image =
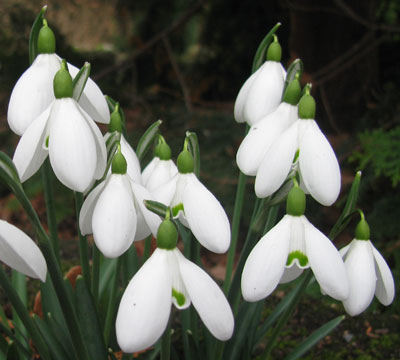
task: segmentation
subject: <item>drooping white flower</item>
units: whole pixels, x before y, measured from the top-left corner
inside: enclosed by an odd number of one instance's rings
[[[55,83],[62,84],[57,91],[56,98],[29,126],[18,143],[13,160],[18,171],[21,181],[24,182],[36,173],[48,155],[55,174],[62,184],[75,191],[84,192],[94,179],[98,179],[103,176],[106,166],[106,149],[101,132],[91,118],[72,97],[72,80],[67,71],[65,61],[55,78]],[[60,74],[58,78],[63,80],[58,82],[56,77]]]
[[[267,61],[255,72],[248,78],[240,90],[235,102],[234,111],[234,116],[237,122],[247,122],[250,126],[255,124],[263,117],[274,111],[278,106],[281,101],[286,72],[280,62],[281,58],[281,48],[275,36],[274,42],[269,46],[267,54]]]
[[[258,197],[263,198],[272,194],[279,189],[286,179],[293,167],[299,171],[302,182],[302,187],[316,200],[323,205],[329,206],[335,202],[340,192],[341,183],[340,168],[335,154],[328,141],[319,128],[314,119],[315,113],[315,103],[311,95],[307,94],[301,98],[299,105],[299,119],[294,123],[275,140],[267,151],[258,169],[255,182],[255,192]]]
[[[243,140],[238,150],[236,159],[239,169],[245,174],[255,176],[260,165],[267,151],[275,140],[279,136],[297,120],[298,116],[297,104],[300,97],[301,87],[297,76],[289,85],[286,90],[282,101],[276,109],[271,113],[261,118],[256,124],[252,125],[248,133]]]
[[[264,235],[253,249],[247,259],[243,270],[241,283],[243,298],[248,301],[257,301],[270,295],[279,283],[285,283],[293,280],[300,276],[304,269],[311,268],[323,292],[338,300],[345,300],[350,292],[345,268],[339,252],[328,238],[310,223],[304,215],[305,205],[305,195],[299,187],[295,186],[289,193],[288,198],[287,213],[278,224],[273,227],[268,233]],[[299,197],[301,204],[294,206],[292,202],[295,197]]]
[[[18,80],[11,94],[8,110],[7,119],[10,127],[17,135],[22,135],[37,117],[45,111],[54,100],[53,83],[54,76],[60,68],[61,60],[55,53],[55,42],[54,35],[46,23],[41,30],[39,34],[39,44],[42,37],[46,34],[53,37],[53,45],[48,45],[44,48],[39,46],[41,53],[35,59],[31,66],[24,72]],[[92,79],[88,78],[85,88],[80,98],[79,103],[88,114],[96,121],[102,123],[109,123],[109,113],[106,101],[101,91]],[[68,64],[70,72],[73,77],[79,72],[79,69],[72,65]]]
[[[356,229],[356,236],[350,244],[340,250],[340,252],[344,260],[346,270],[349,280],[350,293],[348,298],[343,301],[344,308],[349,315],[355,316],[363,312],[369,306],[373,299],[374,294],[383,305],[387,306],[391,304],[394,298],[394,282],[392,274],[385,260],[369,239],[369,227],[363,217]]]
[[[165,204],[171,206],[174,217],[179,219],[183,224],[190,229],[197,240],[207,249],[216,253],[223,253],[227,251],[230,245],[230,241],[231,233],[229,220],[223,208],[220,203],[215,197],[199,180],[193,172],[193,159],[191,154],[186,149],[178,156],[178,168],[179,172],[168,182],[154,190],[153,193],[155,200]]]
[[[205,271],[184,257],[176,247],[177,236],[176,231],[172,235],[176,238],[172,243],[170,238],[160,244],[160,232],[167,222],[169,235],[174,231],[170,227],[175,227],[170,221],[166,220],[161,225],[157,235],[157,248],[152,255],[135,275],[130,282],[123,295],[120,303],[116,320],[116,333],[118,343],[123,352],[132,353],[148,348],[158,340],[166,329],[171,310],[172,303],[179,309],[185,309],[192,303],[206,327],[218,340],[225,341],[232,336],[234,325],[234,318],[228,302],[220,288]]]
[[[141,185],[133,181],[127,173],[127,163],[120,150],[114,156],[112,167],[112,173],[89,194],[82,206],[79,219],[80,231],[84,235],[93,233],[94,240],[96,245],[105,257],[112,258],[120,256],[132,245],[133,241],[141,240],[151,234],[156,235],[158,227],[162,221],[158,216],[146,209],[143,200],[152,200],[151,194]]]
[[[0,260],[12,268],[26,275],[36,279],[40,279],[42,282],[46,282],[47,267],[46,262],[39,248],[32,239],[19,229],[13,225],[3,220],[0,220]]]

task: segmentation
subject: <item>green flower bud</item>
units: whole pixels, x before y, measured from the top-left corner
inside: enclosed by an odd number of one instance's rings
[[[162,160],[170,160],[171,158],[171,150],[168,144],[164,142],[157,144],[156,150],[157,156]]]
[[[110,117],[110,122],[108,126],[108,129],[110,133],[116,131],[120,133],[122,132],[122,121],[121,116],[119,112],[119,103],[117,103]]]
[[[295,185],[290,191],[287,198],[286,209],[287,214],[294,216],[300,216],[304,215],[306,204],[306,197],[302,189],[297,185]]]
[[[183,150],[180,154],[177,159],[177,163],[178,171],[182,174],[193,173],[194,169],[194,161],[193,157],[189,151],[187,150]]]
[[[162,249],[171,250],[175,249],[177,244],[178,236],[177,230],[176,227],[173,222],[168,219],[165,219],[160,225],[157,232],[157,247]]]
[[[284,95],[282,101],[292,105],[297,105],[299,101],[301,93],[301,86],[299,80],[299,73],[297,73],[295,79],[292,80],[287,87],[284,93]]]
[[[112,174],[122,174],[120,175],[126,174],[127,170],[127,163],[125,158],[121,152],[121,149],[119,144],[117,153],[115,153],[115,154],[112,161]]]
[[[55,37],[53,31],[49,28],[46,20],[44,18],[43,22],[43,26],[39,32],[37,45],[38,47],[38,52],[41,54],[51,54],[55,53],[55,48],[56,44]]]
[[[280,62],[281,60],[282,50],[280,45],[278,41],[278,39],[276,35],[273,35],[274,39],[274,40],[269,46],[267,52],[267,61],[273,61]]]
[[[72,78],[69,73],[68,70],[67,65],[65,60],[63,58],[60,69],[56,74],[54,78],[53,83],[54,94],[56,99],[67,98],[68,98],[72,97],[73,91],[73,85]]]
[[[314,98],[310,95],[310,93],[309,89],[306,89],[306,92],[301,98],[298,105],[298,115],[300,119],[315,119],[316,105]]]
[[[358,240],[370,240],[370,228],[368,224],[364,218],[362,216],[362,218],[358,224],[355,231],[355,238]]]

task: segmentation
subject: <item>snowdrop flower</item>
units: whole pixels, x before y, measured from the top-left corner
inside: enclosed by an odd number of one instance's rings
[[[286,72],[281,64],[281,48],[277,40],[276,34],[274,40],[269,47],[267,53],[267,61],[255,72],[248,78],[240,90],[235,103],[234,110],[234,116],[237,122],[247,122],[250,126],[255,124],[263,117],[274,111],[278,106],[281,101],[282,94],[284,86],[284,80],[286,76]]]
[[[18,171],[21,181],[25,181],[35,174],[49,154],[52,168],[59,181],[69,188],[75,191],[84,192],[94,179],[98,179],[103,176],[106,166],[106,149],[101,132],[91,118],[72,97],[72,79],[68,72],[66,63],[64,60],[54,79],[54,88],[55,100],[35,119],[22,136],[17,146],[13,160]]]
[[[120,139],[121,151],[125,158],[127,162],[127,172],[134,182],[141,185],[143,184],[141,173],[141,169],[139,160],[135,152],[128,142],[125,138],[122,132],[122,121],[121,116],[119,112],[119,103],[117,103],[112,114],[111,113],[110,122],[108,126],[108,133],[105,134],[104,139],[106,143],[110,136],[114,132],[118,132],[120,135]]]
[[[155,156],[151,162],[147,166],[144,170],[142,174],[144,184],[149,191],[152,192],[158,188],[172,179],[178,172],[178,170],[175,164],[171,158],[171,150],[168,144],[166,143],[164,138],[160,134],[159,138],[159,142],[155,149]]]
[[[12,268],[30,277],[41,280],[42,282],[46,282],[47,266],[45,260],[39,248],[32,239],[16,227],[3,220],[0,220],[0,260]]]
[[[301,89],[297,74],[295,79],[289,84],[286,90],[281,103],[273,112],[263,117],[255,124],[251,128],[239,147],[236,158],[237,163],[240,170],[247,175],[255,176],[260,165],[266,153],[271,145],[275,140],[279,136],[297,120],[297,104],[300,98]]]
[[[251,252],[245,264],[242,275],[241,284],[244,299],[248,301],[257,301],[270,295],[279,283],[285,283],[296,279],[307,268],[311,268],[323,292],[338,300],[345,300],[350,292],[344,264],[338,251],[329,239],[311,224],[304,215],[305,207],[305,194],[296,183],[288,195],[287,204],[287,213],[278,224],[263,236]]]
[[[232,336],[234,325],[234,318],[229,304],[220,288],[205,271],[184,257],[176,247],[177,239],[177,232],[174,224],[167,218],[160,226],[157,236],[157,248],[152,255],[130,281],[122,297],[119,307],[116,320],[116,333],[118,344],[123,352],[132,353],[145,349],[154,344],[161,336],[166,329],[171,310],[172,303],[179,309],[186,309],[192,303],[206,327],[218,340],[225,341]]]
[[[94,240],[96,245],[106,258],[114,258],[123,254],[132,244],[136,240],[142,240],[150,234],[156,235],[158,227],[162,221],[158,216],[146,209],[143,200],[152,200],[150,193],[142,186],[132,181],[127,173],[127,163],[119,148],[118,152],[114,156],[112,163],[112,173],[89,194],[82,206],[79,218],[80,231],[84,235],[93,233]]]
[[[168,182],[156,189],[153,193],[155,200],[170,206],[174,217],[179,219],[183,225],[189,228],[197,240],[207,249],[216,253],[223,253],[227,251],[230,245],[230,240],[231,234],[229,220],[223,208],[220,203],[210,191],[201,183],[193,172],[194,168],[194,163],[193,158],[189,151],[185,148],[178,157],[177,162],[179,172]]]
[[[11,94],[8,110],[7,118],[10,128],[18,135],[22,135],[33,121],[48,108],[54,99],[53,86],[53,80],[56,73],[60,68],[61,60],[55,53],[55,39],[54,34],[47,24],[45,19],[44,24],[39,33],[38,42],[38,48],[39,54],[31,65],[22,75],[17,82]],[[97,122],[105,123],[109,123],[109,113],[107,104],[101,91],[95,83],[89,77],[80,99],[79,103],[90,116]],[[68,66],[73,77],[80,71],[74,66],[69,64]]]
[[[367,222],[365,221],[363,213],[361,211],[361,220],[357,226],[355,233],[355,237],[350,244],[340,250],[341,255],[343,257],[349,281],[350,290],[349,297],[343,301],[344,308],[349,315],[355,316],[363,312],[373,300],[374,294],[383,305],[387,306],[391,304],[394,298],[394,281],[390,269],[382,256],[370,241],[370,230]]]
[[[261,198],[271,195],[283,184],[293,167],[299,171],[303,189],[322,205],[328,206],[334,203],[339,195],[341,183],[340,170],[336,156],[328,141],[319,128],[314,119],[315,115],[315,101],[309,93],[308,87],[306,93],[300,100],[298,113],[299,119],[294,123],[273,142],[266,153],[258,169],[255,182],[255,191],[257,196]],[[296,162],[292,165],[294,158]]]

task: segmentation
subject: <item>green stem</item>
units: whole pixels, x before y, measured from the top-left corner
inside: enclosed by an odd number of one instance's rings
[[[82,193],[74,192],[75,196],[76,214],[78,226],[79,245],[80,255],[80,262],[81,264],[83,277],[84,277],[87,284],[88,288],[91,288],[90,283],[91,283],[90,274],[90,270],[88,250],[88,244],[87,237],[81,234],[79,226],[79,216],[80,212],[83,202],[83,197]]]
[[[41,335],[35,324],[29,314],[26,307],[21,300],[18,294],[13,287],[2,266],[0,266],[0,283],[8,297],[19,317],[32,338],[32,339],[40,354],[42,359],[51,359],[49,351],[47,345]]]
[[[97,306],[98,295],[99,289],[99,280],[100,266],[100,262],[101,254],[95,243],[93,243],[92,252],[92,280],[91,284],[92,288],[91,287],[93,298],[94,298],[94,302]]]
[[[171,326],[170,324],[171,320],[169,320],[167,326],[161,339],[161,347],[160,360],[170,360],[171,348]]]
[[[267,360],[271,359],[271,352],[275,344],[282,329],[286,324],[292,312],[300,300],[306,289],[313,275],[312,271],[308,270],[307,274],[304,274],[301,280],[301,284],[298,292],[281,316],[277,324],[269,338],[267,345],[260,359]]]
[[[145,239],[145,243],[143,257],[143,263],[149,258],[151,249],[151,245],[152,235],[150,235]]]
[[[60,255],[58,234],[57,227],[56,214],[54,200],[53,182],[52,171],[50,165],[48,157],[43,164],[41,168],[43,185],[44,193],[46,208],[47,219],[50,236],[51,243],[56,257],[60,264]]]

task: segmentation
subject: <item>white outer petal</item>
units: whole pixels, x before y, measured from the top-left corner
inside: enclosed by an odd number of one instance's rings
[[[198,313],[201,319],[211,333],[219,340],[225,341],[231,338],[234,328],[234,318],[229,304],[223,293],[219,287],[207,273],[195,264],[186,259],[177,249],[175,253],[177,255],[181,277],[192,302]]]
[[[3,220],[0,220],[0,260],[14,269],[26,275],[36,279],[39,279],[44,282],[46,281],[47,267],[46,262],[39,248],[30,237],[16,227]]]
[[[53,104],[49,121],[50,132],[49,137],[49,155],[51,164],[55,174],[60,181],[69,188],[75,191],[84,192],[93,180],[97,164],[96,143],[91,129],[79,108],[75,100],[71,98],[57,99]]]
[[[146,183],[146,186],[149,191],[152,191],[166,183],[178,172],[176,166],[172,160],[159,160],[155,166],[153,170]]]
[[[279,135],[297,120],[297,106],[295,106],[282,102],[275,111],[263,118],[250,128],[249,132],[243,140],[237,152],[236,161],[240,170],[247,175],[255,176],[260,165],[267,151]]]
[[[297,134],[298,136],[298,121],[291,126],[278,138],[274,142],[267,151],[263,160],[257,172],[255,183],[255,190],[257,197],[262,198],[266,197],[274,193],[284,182],[290,171],[295,154],[298,147]]]
[[[375,261],[375,267],[377,278],[376,289],[375,294],[378,299],[382,304],[386,306],[390,305],[393,301],[395,293],[393,276],[388,265],[383,257],[375,247],[371,244],[371,245]]]
[[[175,194],[179,174],[177,174],[167,182],[150,192],[155,200],[168,206],[170,205],[173,198]]]
[[[51,103],[54,99],[53,85],[53,81],[55,74],[60,68],[60,61],[55,54],[39,54],[31,65],[22,75],[18,80],[11,94],[8,110],[7,119],[10,127],[17,135],[22,135],[30,125]]]
[[[253,125],[257,122],[264,116],[269,114],[277,108],[281,101],[285,78],[282,75],[282,67],[281,63],[273,61],[266,61],[257,72],[258,74],[248,91],[243,111],[245,120],[249,125]]]
[[[123,254],[131,245],[134,239],[136,228],[137,219],[130,182],[128,175],[111,174],[97,201],[93,212],[92,221],[93,236],[96,244],[105,257],[114,258]]]
[[[171,281],[166,258],[165,250],[156,249],[150,258],[140,269],[131,280],[122,297],[119,307],[116,320],[116,335],[118,343],[123,352],[130,353],[141,351],[151,346],[160,338],[166,327],[169,319],[172,301],[171,296]]]
[[[245,300],[253,302],[260,300],[268,296],[274,291],[283,275],[289,251],[291,226],[292,217],[286,214],[273,228],[262,237],[253,249],[247,259],[242,273],[241,282],[242,293]]]
[[[315,276],[317,281],[325,293],[337,300],[343,300],[347,298],[349,294],[349,285],[345,267],[341,257],[338,251],[331,241],[321,232],[310,223],[305,216],[300,216],[304,225],[305,235],[306,254],[308,258],[310,266]]]
[[[125,158],[127,162],[127,171],[128,175],[132,178],[133,181],[141,185],[143,184],[142,179],[141,172],[140,163],[137,156],[135,152],[128,142],[125,138],[123,134],[121,134],[121,138],[120,142],[121,146],[121,151]]]
[[[82,235],[92,234],[92,219],[94,210],[98,199],[100,195],[106,184],[107,179],[96,186],[89,194],[85,200],[81,208],[79,216],[79,226]]]
[[[350,293],[347,299],[343,303],[345,309],[348,314],[352,316],[356,316],[365,310],[369,305],[373,299],[376,287],[376,277],[374,259],[370,242],[368,241],[354,239],[352,242],[345,261],[345,265],[348,276],[350,288]]]
[[[94,121],[105,124],[108,124],[110,121],[110,114],[108,106],[105,98],[103,94],[100,89],[94,81],[89,77],[79,101],[80,107],[81,105]],[[68,63],[68,68],[71,75],[74,78],[80,69],[79,69],[73,65]]]
[[[229,220],[223,208],[220,203],[210,191],[198,180],[193,173],[188,177],[186,186],[183,195],[183,202],[186,219],[192,232],[198,241],[209,250],[218,253],[223,253],[227,251],[230,245],[231,233]]]
[[[176,308],[182,310],[187,308],[191,305],[191,300],[183,281],[179,267],[179,262],[181,254],[179,250],[176,248],[170,251],[167,251],[167,256],[168,266],[171,277],[172,289],[182,294],[185,298],[184,304],[180,305],[177,302],[176,298],[173,295],[172,301]]]
[[[158,157],[154,157],[150,162],[144,169],[142,172],[142,177],[143,183],[146,187],[147,185],[147,183],[155,167],[158,163],[160,160],[160,158]]]
[[[336,200],[339,195],[341,186],[341,178],[339,165],[334,152],[328,141],[314,120],[299,120],[307,123],[305,128],[303,135],[299,141],[300,145],[299,162],[300,169],[304,183],[311,196],[323,205],[328,206],[332,205]]]
[[[241,123],[246,122],[246,120],[244,116],[244,105],[245,105],[249,90],[251,88],[252,84],[259,74],[259,68],[258,71],[254,72],[245,82],[241,88],[237,96],[234,106],[234,117],[237,122]]]
[[[14,154],[13,160],[22,183],[24,182],[37,172],[48,155],[48,151],[44,147],[46,139],[47,126],[50,113],[51,105],[39,116],[33,121],[20,139]]]

